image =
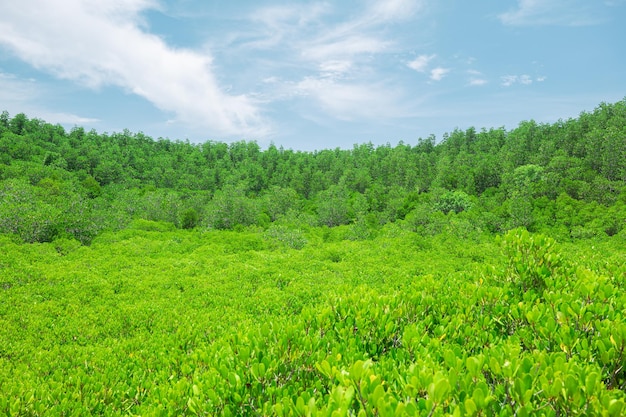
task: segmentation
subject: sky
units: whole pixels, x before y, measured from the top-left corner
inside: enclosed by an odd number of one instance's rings
[[[591,111],[602,102],[612,103],[626,98],[626,0],[389,0],[293,1],[257,0],[24,0],[0,2],[0,109],[63,125],[67,129],[77,126],[113,134],[127,129],[154,137],[193,142],[255,140],[263,149],[271,144],[293,150],[350,149],[356,144],[410,144],[434,134],[437,140],[455,129],[514,128],[524,119],[547,123],[579,116],[582,111]]]

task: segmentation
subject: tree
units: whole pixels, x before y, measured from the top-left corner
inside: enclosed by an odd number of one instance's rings
[[[471,200],[469,195],[462,191],[446,191],[439,197],[435,203],[435,209],[442,212],[442,213],[447,214],[450,212],[459,213],[463,211],[468,210],[471,206]]]
[[[251,225],[257,222],[260,211],[257,204],[245,195],[244,188],[242,185],[236,186],[228,185],[216,193],[207,210],[207,226],[211,228],[222,229],[231,229],[238,225],[245,226]]]
[[[317,194],[317,212],[319,224],[331,227],[349,223],[350,218],[349,215],[349,195],[347,189],[342,185],[334,185],[325,190]]]
[[[273,186],[262,196],[262,203],[265,211],[272,222],[277,221],[280,217],[285,215],[289,210],[301,208],[300,199],[296,191],[290,188],[285,188],[278,186]]]
[[[511,228],[522,227],[529,228],[534,224],[532,200],[540,189],[540,184],[543,178],[543,168],[532,164],[528,164],[516,168],[508,178],[508,184],[510,196],[509,203],[509,210],[511,218]]]

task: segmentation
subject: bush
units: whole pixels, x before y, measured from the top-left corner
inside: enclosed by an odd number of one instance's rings
[[[174,224],[167,222],[154,221],[142,219],[137,219],[132,221],[128,228],[130,229],[146,231],[161,232],[166,232],[175,230]]]
[[[272,225],[263,235],[266,240],[276,245],[298,250],[303,248],[307,244],[307,240],[301,229],[292,229],[285,226],[276,225]]]
[[[508,272],[509,278],[522,292],[531,291],[539,293],[546,287],[547,280],[553,276],[563,265],[562,259],[556,248],[556,240],[542,235],[533,235],[524,229],[515,229],[510,231],[501,239],[504,253],[508,260]]]
[[[467,210],[471,208],[471,201],[469,195],[462,191],[447,191],[442,195],[438,198],[435,204],[435,209],[440,211],[446,214],[452,211],[458,213]]]
[[[182,214],[181,227],[184,229],[193,229],[197,225],[199,220],[199,216],[197,212],[194,208],[187,208]]]

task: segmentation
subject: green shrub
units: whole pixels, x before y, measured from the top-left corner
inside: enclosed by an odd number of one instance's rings
[[[285,226],[277,225],[272,225],[263,234],[264,238],[275,245],[298,250],[303,248],[307,244],[307,240],[302,230],[298,229],[293,229]]]
[[[515,229],[506,233],[501,239],[504,253],[508,261],[508,269],[509,277],[512,281],[522,292],[533,291],[539,294],[546,287],[547,281],[564,265],[561,256],[556,249],[556,240],[539,234],[534,235],[523,229]]]
[[[440,211],[446,214],[452,211],[458,213],[467,210],[471,208],[471,200],[469,195],[462,191],[448,191],[443,194],[439,197],[435,203],[435,209]]]

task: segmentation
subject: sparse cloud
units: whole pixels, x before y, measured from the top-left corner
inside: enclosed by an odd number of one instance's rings
[[[526,85],[530,85],[534,82],[543,82],[547,77],[543,76],[537,77],[534,79],[530,76],[526,74],[520,75],[505,75],[500,77],[502,86],[507,87],[517,84]]]
[[[333,77],[337,77],[349,72],[353,65],[351,61],[338,59],[339,60],[335,60],[325,61],[319,64],[319,68],[320,72],[323,76]]]
[[[251,28],[241,33],[229,34],[231,44],[236,44],[239,40],[246,49],[269,49],[278,47],[293,46],[293,42],[309,32],[310,28],[321,24],[321,19],[332,12],[331,6],[326,3],[317,2],[312,4],[300,5],[292,4],[276,6],[268,6],[256,9],[247,16],[247,21],[251,23]]]
[[[441,67],[436,67],[430,71],[430,79],[434,81],[439,81],[445,77],[450,71],[450,69]]]
[[[74,114],[62,112],[52,112],[44,110],[39,112],[39,117],[46,121],[50,123],[57,123],[63,125],[72,125],[81,126],[90,125],[96,123],[100,121],[99,119],[80,116]]]
[[[417,14],[424,7],[424,0],[391,0],[383,2],[368,0],[363,11],[350,15],[344,15],[344,19],[327,3],[261,8],[254,13],[254,20],[262,23],[263,27],[250,37],[255,41],[240,44],[252,54],[260,47],[278,48],[293,76],[279,79],[269,77],[273,82],[271,91],[266,92],[270,100],[283,100],[306,97],[331,117],[347,121],[365,114],[369,117],[396,117],[403,112],[402,95],[393,91],[392,83],[383,81],[372,64],[378,56],[400,50],[396,40],[388,32],[379,30],[385,25],[403,21]],[[325,18],[332,16],[334,23],[330,24]],[[281,67],[274,70],[279,73]]]
[[[297,96],[313,98],[322,110],[340,120],[349,121],[361,118],[388,118],[403,117],[407,115],[407,110],[398,104],[401,100],[400,94],[384,83],[370,84],[363,84],[343,82],[327,78],[307,77],[296,84],[294,89]]]
[[[30,79],[22,79],[14,75],[0,72],[0,103],[2,103],[2,110],[6,110],[13,114],[21,113],[25,113],[32,117],[37,117],[54,124],[58,123],[62,125],[86,125],[98,122],[98,119],[78,115],[65,112],[55,112],[46,109],[40,102],[44,96],[48,95],[45,88],[39,84],[36,80]]]
[[[518,76],[514,75],[506,75],[501,77],[501,84],[506,87],[508,87],[516,83],[518,79]]]
[[[439,66],[430,69],[430,63],[436,58],[435,54],[428,55],[424,54],[418,56],[407,64],[408,67],[418,72],[424,73],[429,72],[429,79],[433,81],[439,81],[443,79],[450,71],[450,69]]]
[[[519,26],[551,25],[566,26],[586,26],[599,24],[605,20],[601,11],[594,2],[593,4],[587,0],[517,0],[517,7],[497,16],[504,25]]]
[[[422,9],[425,5],[425,1],[421,0],[420,1],[410,0],[384,0],[386,1],[372,0],[370,8],[370,15],[372,18],[381,19],[386,21],[391,20],[404,20],[414,15],[418,11]]]
[[[467,70],[467,74],[470,75],[468,84],[471,86],[482,86],[488,84],[488,80],[486,80],[481,72],[473,69],[469,69],[471,70]]]
[[[93,89],[114,85],[144,98],[161,110],[175,114],[178,121],[202,126],[220,135],[264,135],[269,129],[261,115],[257,103],[248,95],[228,93],[219,84],[212,69],[212,58],[209,54],[188,49],[173,49],[157,36],[145,32],[140,12],[160,7],[154,0],[120,0],[113,2],[94,2],[86,0],[69,0],[59,3],[42,0],[25,0],[20,3],[10,2],[0,3],[0,43],[24,61],[59,78],[74,81]]]
[[[426,72],[428,65],[433,58],[435,58],[435,57],[434,53],[433,55],[420,55],[411,61],[407,63],[407,66],[412,69],[419,72]]]
[[[311,61],[323,61],[345,57],[352,57],[364,54],[374,54],[384,52],[390,46],[390,42],[370,36],[361,34],[356,34],[346,38],[329,40],[325,39],[317,40],[308,45],[302,52],[302,57]]]
[[[482,86],[487,84],[489,82],[485,79],[481,78],[470,78],[469,83],[470,86]]]

